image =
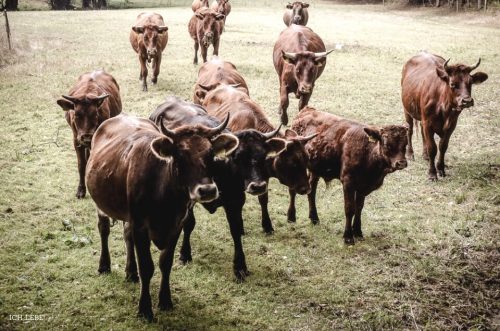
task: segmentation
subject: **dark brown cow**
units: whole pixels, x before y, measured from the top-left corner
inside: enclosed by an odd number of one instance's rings
[[[292,24],[294,24],[306,26],[308,21],[308,10],[309,4],[304,2],[296,1],[295,2],[286,4],[286,9],[283,15],[283,20],[285,25],[289,26]]]
[[[210,44],[213,44],[213,55],[218,55],[220,37],[222,33],[224,24],[224,15],[208,8],[202,8],[194,13],[188,24],[188,30],[191,37],[194,41],[194,49],[195,53],[193,63],[198,65],[198,49],[201,48],[201,55],[203,59],[203,62],[207,62],[207,51]]]
[[[474,105],[474,101],[471,95],[471,88],[473,84],[479,84],[487,80],[488,75],[482,72],[470,73],[480,65],[480,59],[474,67],[461,64],[448,65],[449,60],[445,61],[442,57],[424,52],[422,52],[409,60],[403,67],[401,84],[402,88],[402,99],[406,121],[409,125],[408,138],[409,144],[406,157],[413,159],[412,135],[413,131],[413,120],[421,121],[421,126],[423,142],[423,158],[429,160],[430,164],[428,175],[430,180],[437,180],[437,173],[441,176],[445,177],[445,163],[444,159],[451,135],[455,128],[461,111]],[[439,155],[436,174],[435,158],[437,153],[437,148],[434,138],[434,133],[440,137],[439,146]]]
[[[280,105],[279,112],[281,116],[281,121],[284,125],[288,124],[287,108],[289,104],[288,94],[293,92],[299,100],[299,110],[307,105],[312,93],[316,79],[320,77],[326,64],[326,56],[334,50],[327,51],[321,38],[315,33],[310,28],[298,25],[292,25],[280,33],[279,38],[275,44],[273,52],[273,60],[275,69],[278,74],[280,82]]]
[[[231,11],[231,5],[229,1],[230,0],[217,0],[213,1],[210,7],[213,10],[224,15],[224,24],[225,22],[227,17]]]
[[[211,60],[203,64],[198,71],[198,78],[194,88],[193,102],[201,105],[207,93],[222,84],[227,85],[233,85],[243,92],[249,94],[247,85],[244,79],[231,62],[225,61],[215,55]]]
[[[209,8],[209,1],[207,0],[193,0],[192,5],[192,11],[195,12],[199,9],[205,7]]]
[[[151,81],[154,85],[157,83],[162,57],[162,51],[165,49],[168,42],[168,28],[165,24],[161,15],[154,13],[142,13],[138,15],[135,23],[130,32],[130,37],[129,37],[132,47],[138,55],[141,68],[139,79],[143,81],[143,91],[147,91],[147,84],[146,82],[148,71],[146,63],[152,63],[153,75]]]
[[[119,86],[114,78],[109,74],[100,69],[92,72],[81,75],[74,86],[70,90],[68,95],[64,95],[56,102],[65,112],[65,118],[73,132],[73,142],[77,157],[79,176],[79,183],[76,194],[76,198],[82,198],[86,195],[85,176],[85,171],[92,138],[94,133],[102,122],[111,117],[118,115],[122,109]]]
[[[382,185],[386,175],[395,171],[403,169],[408,165],[405,156],[407,141],[407,128],[400,125],[390,125],[379,128],[344,119],[325,112],[317,111],[313,108],[307,107],[301,110],[291,127],[302,136],[318,132],[318,136],[305,145],[310,158],[309,163],[311,192],[308,196],[309,204],[309,217],[314,225],[319,222],[316,206],[315,198],[319,177],[328,182],[336,178],[342,182],[344,195],[344,204],[346,219],[344,238],[345,244],[354,244],[354,237],[362,239],[363,235],[361,229],[361,213],[364,205],[365,197]],[[291,191],[288,219],[291,223],[296,221],[295,204],[295,193]]]
[[[154,270],[150,249],[151,240],[161,251],[159,265],[162,275],[159,293],[159,310],[173,309],[169,284],[169,279],[175,247],[185,219],[189,210],[195,202],[208,202],[218,198],[218,190],[207,170],[218,156],[231,153],[238,145],[237,138],[229,134],[219,134],[224,128],[227,122],[215,128],[209,128],[202,126],[185,126],[172,130],[158,127],[150,120],[121,115],[106,121],[96,132],[94,137],[86,175],[89,192],[98,207],[98,224],[102,248],[98,272],[110,272],[110,258],[108,246],[108,240],[110,229],[110,217],[127,223],[124,234],[127,245],[127,278],[137,280],[137,267],[134,255],[134,247],[137,255],[141,285],[141,291],[139,303],[139,315],[151,321],[153,316],[149,286]]]
[[[268,133],[276,131],[265,114],[263,109],[246,94],[238,90],[231,86],[220,86],[220,87],[208,93],[203,105],[205,106],[209,114],[221,120],[231,112],[231,119],[228,126],[234,134],[243,130],[254,129],[264,133]],[[290,189],[300,194],[305,194],[309,193],[310,189],[307,176],[307,170],[308,156],[303,146],[311,139],[314,138],[315,134],[305,137],[299,136],[292,130],[286,130],[285,135],[282,137],[286,139],[286,147],[275,156],[267,158],[266,165],[269,176],[277,178],[281,184],[288,186]],[[268,210],[268,192],[258,197],[261,206],[262,214],[262,224],[263,230],[267,233],[271,233],[274,231]]]

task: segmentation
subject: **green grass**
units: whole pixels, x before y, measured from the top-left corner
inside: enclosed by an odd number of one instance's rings
[[[194,260],[189,266],[175,265],[170,279],[175,311],[157,314],[158,323],[146,324],[136,318],[139,286],[124,282],[125,250],[120,223],[111,229],[112,274],[97,276],[99,245],[95,207],[90,198],[76,201],[77,171],[70,130],[55,100],[69,89],[81,73],[101,67],[114,75],[121,87],[124,112],[145,117],[171,93],[190,100],[198,69],[192,65],[193,48],[187,30],[191,8],[158,8],[169,26],[169,43],[165,52],[158,84],[144,94],[138,81],[139,63],[128,42],[129,29],[140,10],[45,12],[16,12],[10,14],[16,57],[0,70],[0,329],[143,329],[198,330],[463,329],[484,330],[498,328],[499,298],[499,166],[499,28],[490,16],[457,15],[436,17],[426,11],[385,11],[382,7],[335,5],[314,1],[310,11],[310,25],[330,48],[340,42],[344,47],[330,55],[323,76],[318,80],[310,104],[316,108],[375,125],[403,123],[399,81],[402,63],[422,48],[472,65],[481,56],[481,69],[489,74],[489,80],[472,90],[477,106],[462,113],[447,155],[450,176],[435,183],[426,181],[427,164],[420,158],[421,136],[414,138],[417,159],[406,169],[388,176],[383,187],[367,198],[363,215],[366,240],[351,247],[344,246],[342,238],[344,218],[341,189],[337,180],[327,187],[321,182],[318,191],[319,226],[312,226],[308,220],[306,197],[298,197],[298,224],[290,225],[286,223],[287,190],[273,179],[270,188],[270,209],[276,232],[272,237],[262,234],[257,199],[248,197],[244,212],[247,235],[243,239],[251,276],[242,285],[235,282],[232,275],[232,241],[222,210],[213,215],[196,206],[197,225],[192,238]],[[271,59],[273,45],[283,27],[281,3],[262,2],[249,8],[234,6],[222,38],[220,55],[234,63],[248,82],[251,96],[264,107],[274,123],[278,123],[278,82]],[[11,314],[44,315],[42,322],[9,321]],[[150,291],[156,307],[160,277],[157,266]],[[289,112],[292,118],[297,113],[297,101],[292,98]],[[89,244],[73,242],[74,235],[92,240]],[[72,221],[74,232],[63,227],[64,220]],[[159,253],[153,248],[155,261]]]

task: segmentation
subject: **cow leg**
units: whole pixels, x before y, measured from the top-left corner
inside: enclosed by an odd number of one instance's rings
[[[299,111],[303,109],[306,105],[307,106],[312,94],[313,93],[308,93],[310,94],[302,94],[300,97],[298,105],[299,107]]]
[[[162,54],[160,52],[153,61],[153,71],[152,84],[156,84],[159,74],[160,70],[160,66],[162,58]]]
[[[413,128],[414,122],[412,117],[405,111],[404,113],[406,122],[407,122],[408,126],[407,139],[408,137],[408,144],[406,152],[406,158],[409,159],[414,160],[414,153],[412,143]]]
[[[269,215],[268,206],[268,192],[265,192],[267,193],[258,196],[258,199],[261,207],[262,217],[262,227],[265,233],[270,234],[272,234],[274,231],[271,220]]]
[[[182,245],[180,252],[179,260],[184,264],[186,264],[192,261],[191,247],[190,242],[190,237],[193,230],[195,226],[196,222],[192,207],[188,213],[183,225],[183,233],[184,233]]]
[[[435,159],[437,152],[437,147],[434,138],[434,133],[431,127],[426,123],[422,122],[422,126],[424,126],[423,133],[424,131],[424,136],[425,148],[429,157],[429,167],[428,174],[429,180],[433,181],[437,180],[437,173],[435,165]]]
[[[201,55],[204,63],[208,62],[207,61],[207,56],[208,48],[203,45],[201,47]]]
[[[193,64],[196,65],[198,64],[198,54],[199,44],[197,40],[195,40],[194,47],[194,57]]]
[[[78,140],[74,139],[74,146],[77,157],[79,177],[79,184],[77,188],[76,196],[79,200],[80,199],[84,198],[86,194],[85,177],[86,166],[87,162],[86,153],[86,148],[82,146],[79,146]]]
[[[362,210],[364,206],[365,196],[363,195],[358,191],[356,193],[355,200],[356,204],[355,206],[355,210],[353,226],[353,233],[355,237],[359,240],[364,240],[361,228],[361,216]]]
[[[126,273],[126,281],[130,281],[135,283],[139,281],[137,266],[134,249],[134,245],[133,234],[132,228],[129,222],[124,222],[123,227],[124,225],[124,238],[126,245],[127,259],[125,271]]]
[[[234,246],[234,250],[233,271],[237,281],[243,281],[250,273],[247,268],[245,256],[243,250],[241,238],[243,229],[242,209],[244,202],[244,198],[240,201],[233,201],[230,203],[225,203],[224,207],[226,214],[227,219],[229,223],[231,235],[233,240]]]
[[[213,55],[218,56],[219,48],[220,41],[219,38],[215,38],[213,44]]]
[[[287,86],[283,83],[281,83],[280,90],[280,103],[279,114],[281,119],[281,123],[284,125],[288,125],[288,120],[287,109],[289,105],[288,91]]]
[[[171,299],[171,295],[169,283],[169,280],[171,269],[173,262],[175,248],[181,231],[174,235],[171,241],[167,243],[167,247],[162,250],[159,261],[159,264],[162,275],[159,294],[159,302],[158,306],[160,310],[173,310],[173,304]]]
[[[426,138],[424,132],[424,128],[422,123],[420,123],[421,134],[423,143],[422,158],[427,161],[429,160],[429,156],[427,148]],[[434,141],[433,135],[432,138]]]
[[[355,213],[356,209],[355,194],[355,190],[350,187],[348,183],[343,183],[344,202],[344,206],[346,219],[344,235],[343,234],[345,244],[350,245],[354,245],[354,239],[352,225],[352,219]]]
[[[446,176],[445,169],[445,162],[444,157],[445,159],[445,154],[447,150],[451,133],[446,132],[440,140],[439,143],[439,155],[437,164],[437,168],[439,176],[444,177]]]
[[[296,193],[294,189],[289,188],[289,196],[290,198],[289,205],[287,213],[287,218],[288,222],[293,223],[297,222],[296,221],[296,210],[295,205]]]
[[[110,232],[110,220],[108,216],[99,210],[98,211],[98,228],[101,240],[101,252],[98,271],[100,273],[108,273],[111,271],[110,262],[110,255],[109,251],[108,240]]]
[[[319,180],[319,177],[316,176],[312,174],[310,174],[309,181],[311,187],[311,191],[308,195],[309,209],[309,219],[311,220],[312,224],[316,224],[315,225],[319,223],[319,218],[317,213],[316,200],[316,193]]]
[[[142,78],[143,86],[143,91],[147,91],[147,76],[148,72],[146,64],[147,58],[140,55],[139,54],[139,59],[141,66],[141,72],[140,77]]]
[[[153,315],[150,292],[149,288],[151,279],[154,272],[154,266],[151,255],[150,248],[150,240],[146,231],[142,231],[134,227],[133,232],[133,238],[134,242],[139,265],[139,272],[141,283],[141,290],[139,303],[138,316],[143,317],[149,321],[153,321]]]

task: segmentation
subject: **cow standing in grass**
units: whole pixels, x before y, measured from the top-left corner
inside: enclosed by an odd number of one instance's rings
[[[279,112],[282,124],[287,125],[288,121],[287,109],[289,104],[288,94],[293,92],[299,100],[299,110],[307,105],[312,94],[315,82],[321,75],[326,65],[326,56],[334,50],[327,51],[321,38],[308,27],[293,24],[282,32],[274,46],[273,55],[274,66],[280,82],[280,101]]]
[[[198,50],[201,49],[201,54],[203,62],[207,62],[207,55],[208,47],[213,43],[213,55],[218,55],[220,39],[223,29],[225,15],[208,8],[201,8],[194,13],[188,24],[188,30],[191,37],[194,41],[194,57],[193,64],[198,64]]]
[[[471,95],[472,84],[479,84],[487,80],[488,75],[482,72],[470,73],[480,65],[480,59],[473,67],[462,64],[448,65],[449,60],[445,61],[442,57],[428,53],[422,52],[409,60],[403,67],[401,83],[402,87],[402,100],[404,108],[404,115],[409,126],[407,158],[413,159],[412,137],[414,120],[421,121],[421,126],[423,142],[423,158],[429,160],[428,176],[430,180],[437,180],[437,174],[443,177],[445,176],[445,163],[444,159],[451,135],[456,127],[459,116],[462,110],[474,106],[474,101]],[[439,156],[436,169],[435,159],[437,152],[437,148],[434,138],[434,133],[440,137],[439,146]]]
[[[110,272],[111,268],[108,240],[110,229],[110,217],[126,222],[124,237],[127,244],[127,262],[126,271],[128,279],[137,280],[137,267],[133,246],[138,258],[141,292],[139,302],[139,315],[151,321],[153,316],[149,286],[154,270],[150,249],[151,240],[161,251],[159,265],[162,275],[159,293],[159,310],[169,310],[173,308],[169,283],[170,272],[172,267],[174,250],[188,212],[195,202],[210,202],[218,197],[218,190],[207,170],[215,161],[216,156],[225,156],[233,151],[239,142],[232,134],[220,134],[226,124],[211,128],[200,126],[182,126],[174,130],[159,128],[150,120],[126,116],[119,116],[105,122],[95,134],[86,174],[89,192],[98,207],[98,226],[101,238],[101,255],[99,265],[99,272]]]
[[[193,12],[195,12],[201,8],[205,8],[204,7],[208,8],[209,6],[209,1],[207,0],[194,0],[191,7]]]
[[[90,150],[92,137],[99,126],[102,122],[111,117],[118,115],[122,109],[119,86],[114,78],[109,74],[100,69],[92,72],[81,75],[76,83],[70,90],[68,95],[64,95],[57,100],[57,104],[65,111],[65,118],[72,130],[73,134],[73,143],[77,157],[79,176],[79,183],[76,194],[76,197],[80,199],[84,197],[86,193],[85,178],[85,171],[88,157]]]
[[[343,186],[345,215],[346,219],[344,235],[345,244],[354,244],[354,237],[363,238],[361,227],[361,215],[364,204],[365,197],[382,185],[386,175],[395,171],[404,169],[407,165],[405,155],[408,128],[400,125],[391,125],[380,127],[369,126],[342,118],[325,112],[318,111],[310,107],[303,108],[293,122],[292,127],[297,133],[303,135],[318,134],[315,138],[308,142],[305,147],[309,155],[309,163],[311,192],[308,196],[309,204],[309,217],[313,224],[319,223],[315,198],[319,177],[328,182],[336,178],[340,180]],[[288,212],[288,222],[296,222],[295,197],[295,192],[290,191],[290,204]]]
[[[306,26],[308,21],[308,10],[309,4],[304,2],[296,1],[295,2],[286,4],[286,9],[283,15],[283,20],[285,25],[289,26],[292,24],[294,24]]]
[[[154,85],[157,83],[162,57],[162,53],[168,42],[168,28],[165,24],[161,15],[154,13],[142,13],[138,15],[135,23],[130,32],[130,42],[133,48],[138,55],[141,68],[139,78],[143,83],[143,91],[147,91],[147,82],[146,82],[148,73],[147,64],[152,63],[153,74],[151,81]]]
[[[226,21],[226,19],[229,14],[231,11],[231,2],[230,4],[229,0],[216,0],[214,1],[213,1],[210,7],[213,10],[224,15],[224,24]]]

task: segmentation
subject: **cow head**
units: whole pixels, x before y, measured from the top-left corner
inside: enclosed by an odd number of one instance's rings
[[[303,9],[309,7],[309,4],[307,3],[297,1],[292,3],[288,3],[286,6],[287,9],[291,9],[292,10],[291,23],[293,24],[297,24],[299,25],[303,23],[304,16]]]
[[[164,33],[168,30],[168,26],[160,26],[152,24],[149,24],[141,26],[133,26],[132,30],[138,34],[141,39],[141,43],[143,44],[147,54],[147,58],[148,62],[151,62],[151,59],[155,57],[161,50],[159,47],[158,39],[160,35]]]
[[[219,158],[228,156],[235,151],[239,143],[238,138],[231,134],[221,133],[227,125],[229,119],[229,115],[225,121],[215,128],[209,128],[201,125],[191,126],[182,126],[173,130],[165,128],[162,117],[159,118],[160,130],[164,136],[154,139],[151,144],[151,148],[155,156],[167,162],[175,162],[175,168],[179,170],[179,180],[188,188],[190,199],[199,202],[208,202],[218,198],[218,190],[209,174],[212,166]]]
[[[225,16],[224,14],[207,9],[203,10],[198,10],[195,15],[198,21],[198,34],[201,42],[205,47],[209,47],[213,43],[214,39],[219,33],[219,21],[223,20]]]
[[[364,131],[368,136],[371,139],[379,143],[379,154],[389,166],[387,172],[393,172],[397,170],[401,170],[407,167],[407,161],[405,156],[408,140],[407,136],[408,126],[398,125],[389,125],[381,128],[371,127],[365,127]]]
[[[279,127],[276,131],[269,133],[262,133],[256,130],[250,129],[240,131],[236,133],[240,143],[238,147],[232,156],[232,160],[234,165],[242,175],[245,189],[247,193],[254,195],[260,195],[267,192],[267,182],[269,177],[266,166],[266,158],[273,157],[283,151],[287,142],[283,139],[273,137],[278,133]]]
[[[443,63],[443,66],[436,67],[436,72],[439,77],[448,84],[450,90],[452,95],[453,101],[456,105],[456,110],[460,111],[463,109],[470,107],[474,105],[474,101],[471,95],[471,88],[473,84],[479,84],[488,79],[488,74],[481,72],[477,72],[473,74],[470,73],[480,65],[481,59],[473,66],[469,66],[460,64],[456,65],[448,65],[449,59]]]
[[[91,141],[94,133],[97,129],[102,119],[99,118],[99,109],[104,101],[109,95],[107,94],[103,94],[99,96],[88,95],[80,97],[62,95],[62,98],[57,99],[57,104],[65,111],[69,111],[70,122],[76,130],[76,139],[79,144],[83,146],[90,146]]]
[[[317,53],[306,51],[295,53],[282,51],[282,57],[285,62],[293,66],[293,73],[298,86],[297,89],[297,94],[311,94],[318,74],[318,68],[325,65],[326,61],[326,56],[334,50],[329,50],[331,51]]]
[[[229,0],[216,0],[217,6],[217,10],[216,8],[217,13],[220,13],[226,15],[227,13],[227,8],[229,5]]]
[[[194,94],[195,96],[194,100],[199,100],[199,104],[203,104],[204,100],[206,96],[210,91],[214,90],[220,86],[223,85],[220,81],[216,83],[207,85],[199,83],[198,82],[195,86],[195,90]],[[228,86],[239,90],[245,93],[245,94],[249,94],[246,88],[242,86],[238,83],[239,84],[223,84]]]

